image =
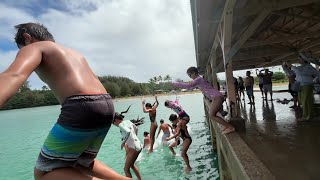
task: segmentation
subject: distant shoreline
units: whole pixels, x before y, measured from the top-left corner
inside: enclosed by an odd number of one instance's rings
[[[185,92],[177,91],[177,93],[164,93],[154,94],[157,96],[164,96],[177,95],[192,94],[201,93],[201,91],[199,90],[195,90],[191,91],[187,91]],[[154,95],[142,95],[140,96],[132,96],[126,97],[114,98],[114,100],[118,100],[135,99],[139,98],[141,99],[143,97],[147,98],[154,97]],[[288,84],[288,82],[284,82],[282,83],[273,83],[272,87],[280,87],[287,86]],[[255,91],[259,89],[259,86],[257,85],[254,86],[255,90]],[[276,89],[275,91],[277,91]]]

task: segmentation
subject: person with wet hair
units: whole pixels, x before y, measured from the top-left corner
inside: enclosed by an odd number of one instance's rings
[[[20,24],[15,26],[16,31],[15,42],[19,49],[18,53],[9,68],[0,74],[0,109],[14,95],[33,72],[36,72],[40,79],[48,85],[61,105],[61,111],[57,121],[49,133],[40,151],[34,170],[34,179],[39,180],[44,179],[49,180],[92,179],[130,179],[117,173],[101,162],[95,159],[112,123],[114,115],[114,105],[111,97],[92,70],[89,66],[85,57],[80,53],[70,48],[67,48],[55,42],[53,36],[44,25],[33,22]]]
[[[175,114],[171,114],[169,118],[169,119],[172,123],[173,124],[177,126],[176,131],[176,132],[173,136],[166,138],[167,141],[177,138],[179,135],[183,140],[182,146],[182,150],[181,154],[186,164],[185,171],[188,175],[192,169],[190,165],[189,160],[187,153],[188,150],[192,142],[192,139],[188,131],[187,126],[185,123],[181,123],[182,119],[181,121]]]
[[[149,114],[150,122],[150,144],[149,153],[153,151],[153,148],[155,140],[155,134],[158,126],[156,120],[156,110],[159,104],[157,97],[156,95],[155,98],[156,102],[152,106],[150,103],[146,103],[143,97],[142,102],[142,108],[144,113],[148,113]]]
[[[224,100],[223,94],[211,85],[201,76],[200,75],[198,69],[195,67],[189,67],[187,71],[188,76],[193,80],[190,82],[184,83],[186,82],[173,82],[172,84],[177,87],[182,88],[191,89],[195,88],[199,88],[202,92],[206,99],[208,99],[209,103],[209,113],[210,119],[224,126],[224,127],[222,131],[223,134],[227,134],[235,131],[235,128],[223,118],[217,115],[223,104]]]
[[[134,164],[140,153],[143,147],[138,138],[137,135],[138,128],[132,122],[128,120],[124,120],[124,114],[125,112],[126,114],[131,106],[131,104],[126,111],[120,113],[116,113],[112,124],[120,128],[120,132],[122,136],[122,141],[121,148],[122,150],[124,146],[125,147],[126,153],[126,159],[124,169],[124,171],[127,177],[132,178],[131,171],[130,173],[130,168],[133,170],[139,180],[142,180],[141,175],[137,166]]]

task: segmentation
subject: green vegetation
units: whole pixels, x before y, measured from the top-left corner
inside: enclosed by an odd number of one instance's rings
[[[107,76],[99,77],[99,79],[106,89],[110,95],[114,98],[144,95],[154,94],[158,93],[169,92],[176,89],[170,83],[172,79],[169,75],[165,75],[163,79],[161,76],[150,78],[149,83],[137,83],[130,79],[125,77],[111,76]],[[0,110],[4,110],[24,108],[54,105],[58,105],[59,103],[54,96],[51,90],[44,85],[41,90],[31,90],[28,80],[20,89],[14,97]]]

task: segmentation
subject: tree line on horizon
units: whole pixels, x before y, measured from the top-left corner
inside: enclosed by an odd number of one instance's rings
[[[158,93],[169,92],[177,89],[171,85],[172,78],[168,75],[164,76],[157,76],[149,79],[149,83],[138,83],[128,78],[119,76],[110,76],[106,76],[98,77],[101,82],[109,94],[114,98],[136,96],[154,94]],[[52,92],[47,86],[43,86],[40,90],[36,89],[32,90],[28,80],[22,86],[16,94],[16,95],[11,98],[1,110],[6,110],[23,108],[27,108],[43,106],[58,105],[59,103]]]

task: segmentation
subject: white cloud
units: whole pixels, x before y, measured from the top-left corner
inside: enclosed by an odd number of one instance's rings
[[[185,0],[138,0],[134,1],[130,0],[91,1],[85,0],[68,2],[67,0],[62,0],[67,6],[68,12],[64,12],[52,9],[48,9],[44,14],[34,17],[18,9],[12,8],[7,8],[6,14],[15,14],[15,18],[0,15],[0,24],[5,21],[11,22],[10,26],[1,35],[9,34],[11,36],[15,35],[11,26],[28,21],[38,21],[48,27],[58,43],[74,48],[84,54],[93,70],[98,75],[118,75],[128,77],[138,82],[146,82],[150,77],[168,74],[175,78],[187,79],[185,72],[188,67],[196,64],[194,52],[194,47],[190,6],[190,2]],[[97,9],[91,8],[86,10],[83,4],[88,4]],[[0,72],[6,68],[2,65],[0,65]],[[0,59],[3,59],[3,53],[0,53]],[[4,7],[0,5],[0,10]]]

